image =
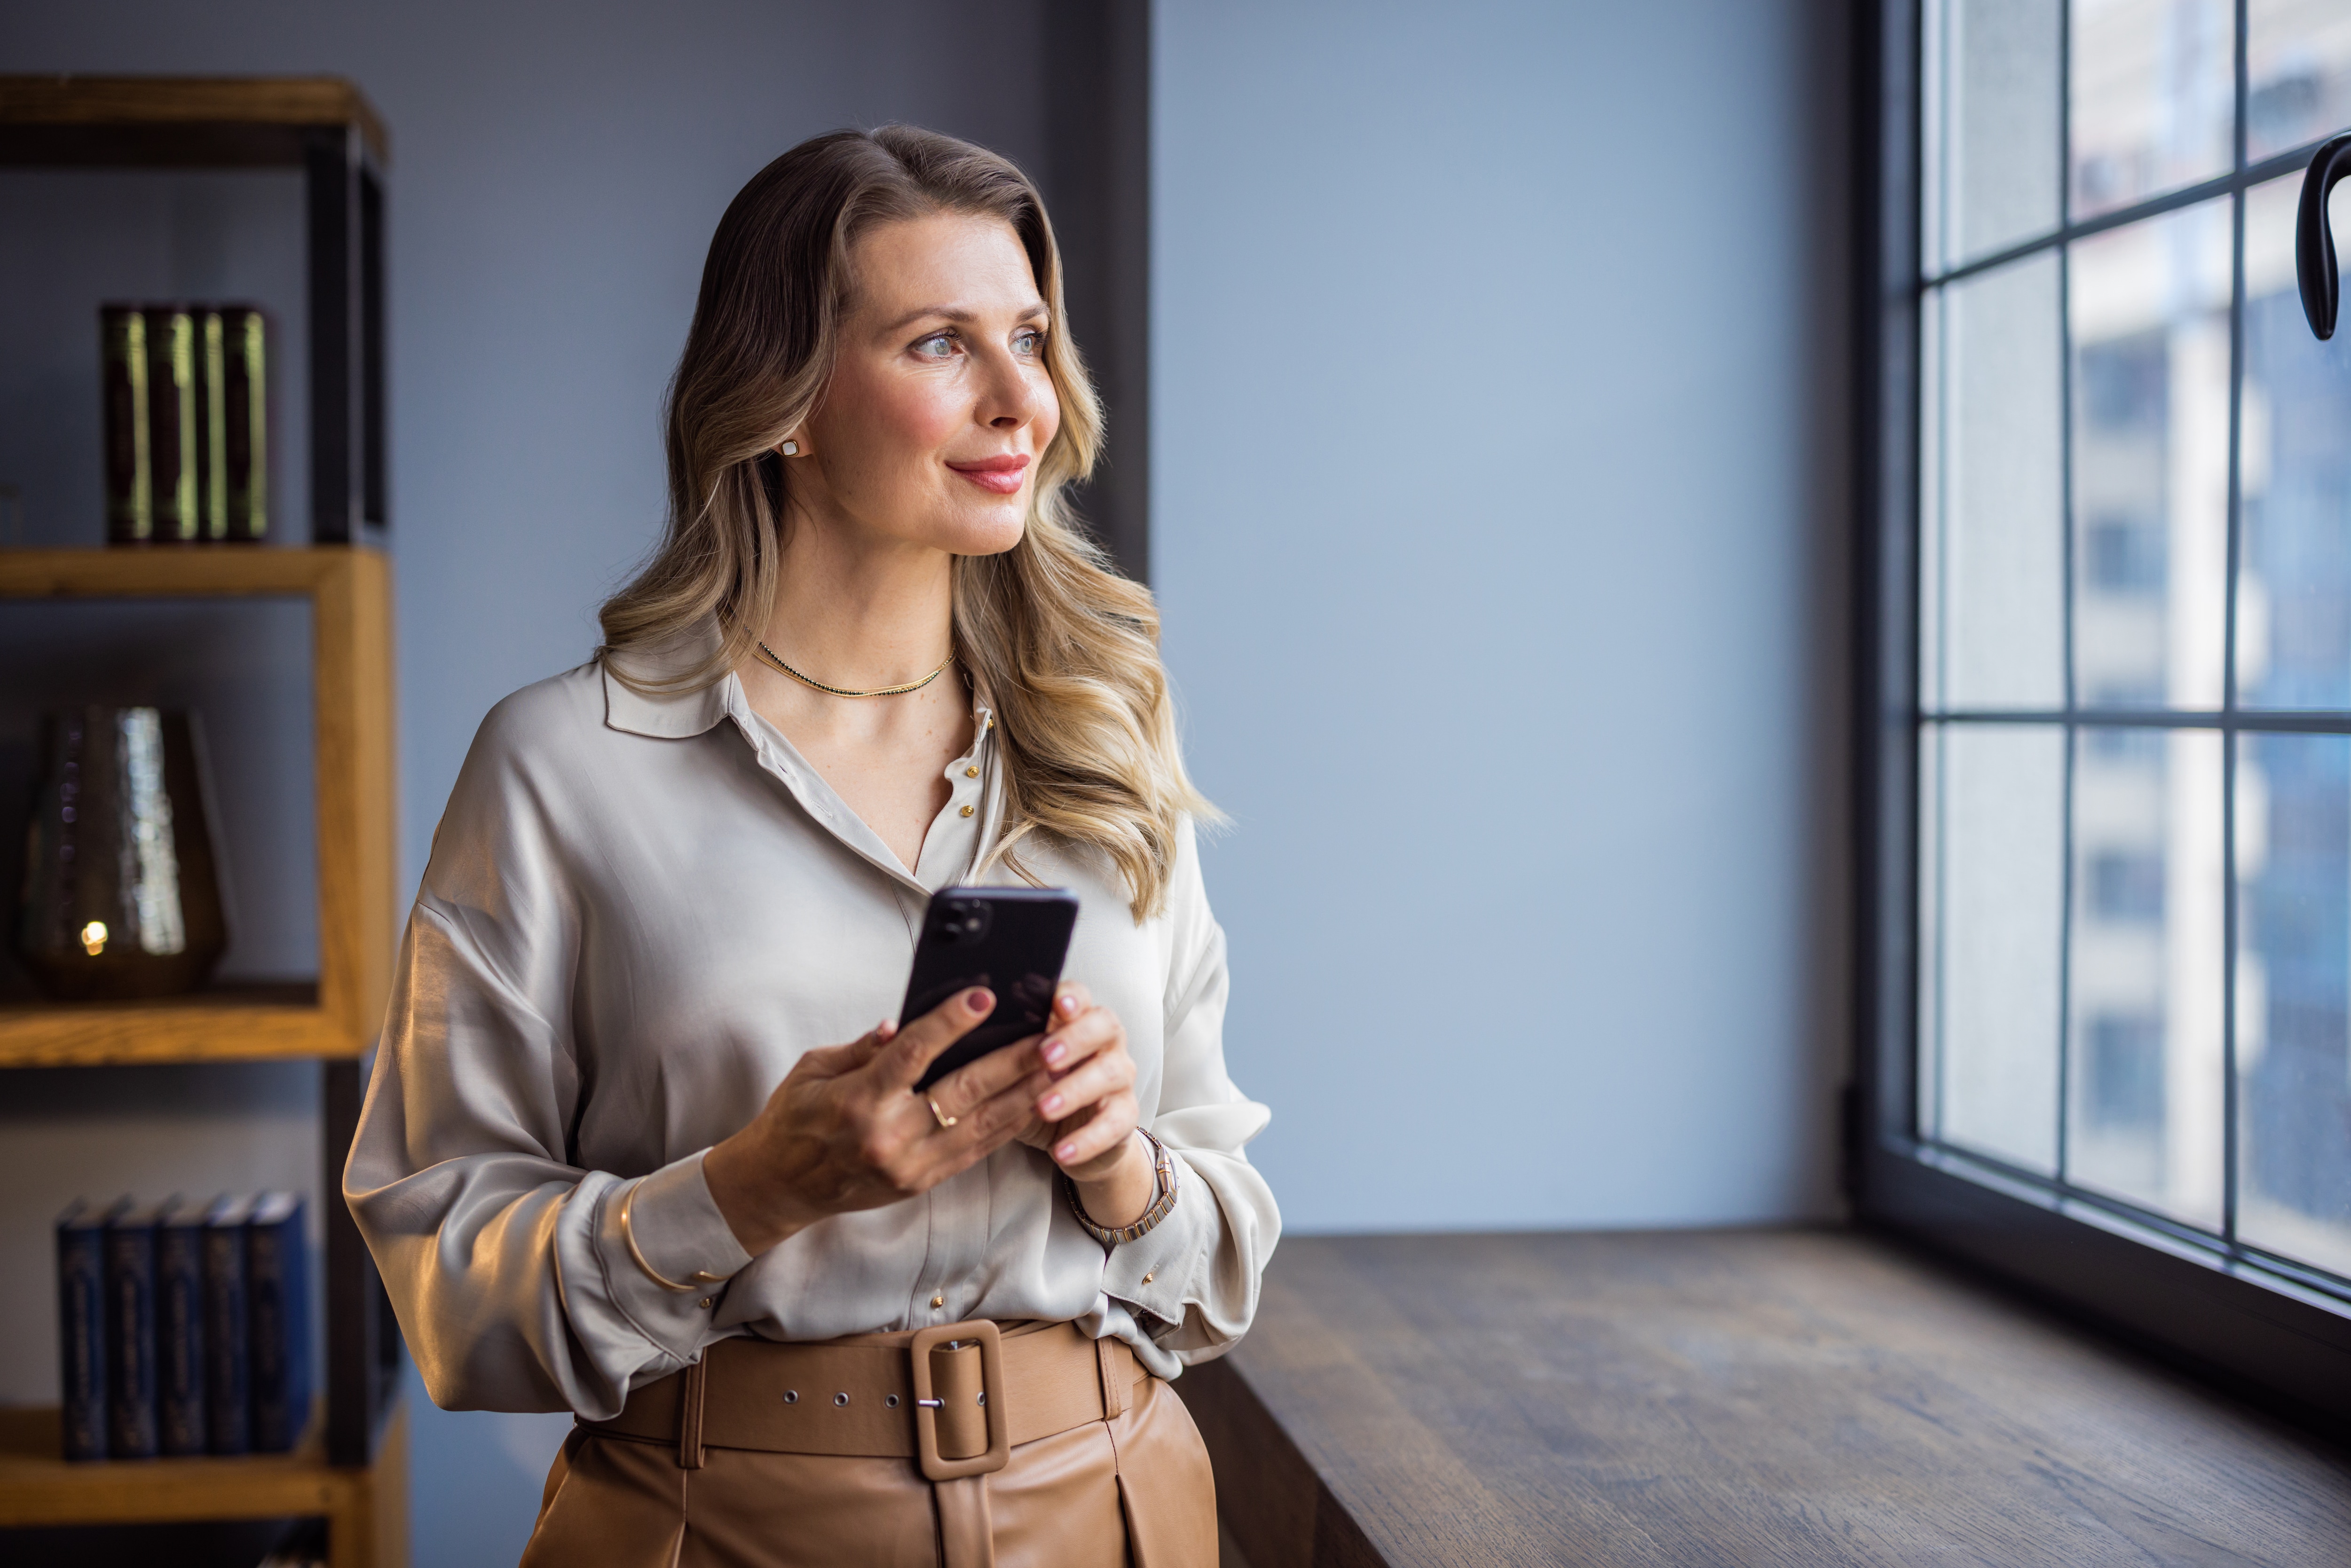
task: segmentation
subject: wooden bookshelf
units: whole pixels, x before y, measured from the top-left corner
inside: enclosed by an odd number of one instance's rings
[[[59,1458],[56,1411],[0,1411],[0,1527],[325,1516],[334,1568],[403,1568],[407,1562],[406,1427],[397,1403],[399,1338],[381,1282],[339,1189],[362,1100],[362,1060],[383,1019],[395,939],[395,820],[391,576],[381,545],[389,524],[383,388],[385,124],[356,88],[341,79],[0,76],[0,166],[163,169],[277,167],[298,172],[304,183],[311,548],[203,546],[0,550],[0,601],[302,596],[311,608],[319,974],[291,986],[223,986],[153,1002],[0,1005],[0,1069],[297,1058],[320,1059],[325,1375],[319,1417],[296,1455],[66,1465]]]
[[[350,82],[333,78],[227,78],[21,75],[0,77],[0,162],[75,162],[79,150],[104,149],[110,163],[134,150],[145,164],[301,163],[303,131],[352,127],[379,162],[389,161],[389,134],[374,108]]]
[[[0,1528],[311,1517],[327,1518],[331,1568],[370,1568],[406,1563],[405,1412],[392,1411],[375,1465],[343,1469],[326,1462],[322,1418],[315,1419],[304,1444],[291,1454],[68,1463],[59,1458],[59,1414],[56,1407],[0,1409]]]
[[[317,596],[366,569],[354,565],[352,552],[340,549],[287,549],[262,546],[163,543],[97,549],[0,549],[0,598],[111,598],[300,595]]]
[[[317,543],[379,542],[389,517],[382,341],[385,334],[382,166],[388,162],[389,137],[381,117],[356,87],[341,78],[84,76],[0,74],[0,166],[57,168],[277,168],[300,172],[304,180],[311,496],[310,539]]]
[[[0,1068],[200,1062],[304,1057],[328,1061],[323,1082],[327,1396],[305,1447],[294,1455],[68,1465],[59,1458],[55,1411],[0,1411],[0,1525],[121,1523],[319,1515],[328,1519],[330,1559],[340,1568],[401,1568],[406,1562],[405,1430],[393,1396],[398,1336],[356,1226],[337,1196],[361,1098],[360,1064],[384,1017],[393,940],[394,860],[392,622],[389,561],[374,549],[345,544],[298,549],[213,545],[0,551],[0,602],[302,596],[311,607],[319,964],[317,980],[283,985],[222,985],[183,996],[131,1002],[57,1002],[0,1006]]]
[[[34,1003],[0,1006],[0,1068],[246,1061],[356,1055],[357,1045],[318,1004],[315,984],[293,984],[223,986],[184,996],[120,1003]]]
[[[47,1004],[0,1008],[0,1067],[358,1056],[369,1049],[383,1015],[393,942],[392,710],[389,564],[379,551],[348,545],[294,550],[216,545],[0,551],[0,600],[300,595],[311,601],[320,969],[316,984],[306,988],[229,988],[153,1002]]]

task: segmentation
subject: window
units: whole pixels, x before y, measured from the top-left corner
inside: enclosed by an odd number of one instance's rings
[[[2351,329],[2322,344],[2303,317],[2293,250],[2303,172],[2319,141],[2351,128],[2351,6],[2343,0],[1886,0],[1868,49],[1878,108],[1868,343],[1876,363],[1869,458],[1872,697],[1863,747],[1871,932],[1859,1191],[1864,1212],[1926,1232],[2189,1355],[2336,1415],[2351,1414]],[[2351,241],[2351,184],[2334,202],[2338,237]]]

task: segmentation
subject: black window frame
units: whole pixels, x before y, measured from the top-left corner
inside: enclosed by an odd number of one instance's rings
[[[1847,1182],[1857,1222],[1899,1233],[1996,1276],[2179,1364],[2331,1434],[2351,1433],[2351,1306],[2323,1280],[2116,1202],[2003,1175],[1985,1162],[1963,1175],[1917,1130],[1918,782],[1919,461],[1923,39],[1927,0],[1860,0],[1856,21],[1856,446],[1855,768],[1857,966],[1855,1069],[1846,1126]],[[2308,162],[2308,146],[2061,232],[2074,238],[2291,172]],[[2290,718],[2242,723],[2229,692],[2229,737],[2242,729],[2316,727]],[[1949,270],[1971,275],[2042,246],[2040,240]],[[2238,0],[2238,99],[2242,141],[2245,3]],[[2158,714],[2108,716],[2139,726],[2168,722]],[[2241,364],[2242,299],[2231,314]],[[2069,706],[2069,722],[2099,716]]]

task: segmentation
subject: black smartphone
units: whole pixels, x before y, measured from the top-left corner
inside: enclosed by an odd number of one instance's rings
[[[960,990],[977,986],[988,988],[997,998],[995,1011],[932,1061],[915,1089],[925,1092],[935,1081],[973,1060],[1045,1030],[1079,910],[1078,899],[1066,890],[1016,887],[950,887],[934,894],[925,915],[899,1019],[902,1028],[928,1013]]]

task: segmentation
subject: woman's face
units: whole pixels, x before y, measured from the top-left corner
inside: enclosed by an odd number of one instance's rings
[[[803,452],[786,460],[799,503],[814,514],[883,538],[964,555],[998,554],[1019,542],[1032,497],[1038,465],[1059,426],[1058,399],[1045,365],[1045,334],[1051,326],[1026,253],[1009,225],[991,217],[942,213],[883,225],[863,235],[850,253],[856,293],[842,327],[836,365],[820,402],[798,437]]]

